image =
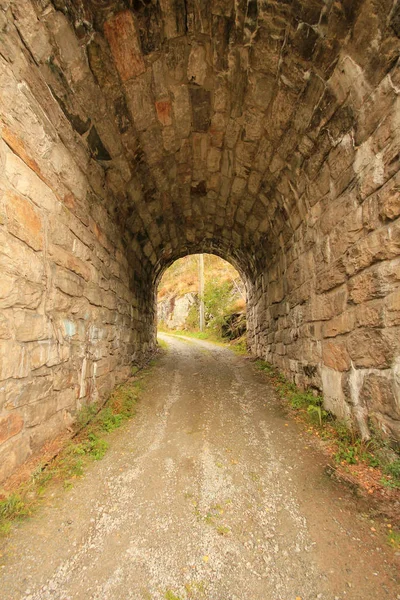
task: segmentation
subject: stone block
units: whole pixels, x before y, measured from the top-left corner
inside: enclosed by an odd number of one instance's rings
[[[385,312],[385,325],[390,327],[400,325],[400,290],[391,293],[386,297],[384,302]]]
[[[339,257],[339,259],[323,269],[318,270],[317,274],[316,293],[322,293],[328,291],[342,284],[346,281],[347,277],[344,264],[343,263],[343,259]]]
[[[164,127],[172,125],[172,109],[171,102],[167,99],[163,99],[162,100],[158,100],[155,104],[157,116],[158,120]]]
[[[191,47],[188,61],[187,76],[189,82],[202,86],[205,84],[207,77],[209,68],[207,62],[207,50],[205,46],[194,41]]]
[[[346,401],[343,389],[343,373],[326,366],[323,366],[321,370],[322,388],[325,409],[331,412],[341,420],[348,422],[351,422],[351,413],[349,405]]]
[[[46,424],[54,414],[58,412],[57,401],[57,396],[60,394],[51,394],[34,403],[27,405],[24,410],[25,416],[25,426],[29,429],[38,426],[42,426]]]
[[[57,397],[56,410],[58,411],[68,409],[72,410],[76,409],[76,395],[75,390],[70,388],[71,389],[66,389],[62,390],[57,394],[56,399]]]
[[[187,83],[187,71],[188,49],[186,37],[183,37],[171,40],[166,44],[164,56],[165,65],[164,68],[168,76],[168,81],[173,85],[178,84]]]
[[[49,322],[46,316],[31,311],[21,310],[14,310],[14,320],[16,340],[20,342],[26,342],[46,339],[51,336],[51,330]]]
[[[0,448],[0,481],[3,481],[12,474],[12,472],[26,460],[28,459],[31,454],[30,441],[27,436],[14,436]]]
[[[168,39],[174,38],[186,34],[186,6],[184,0],[160,0],[161,9],[163,16],[164,30],[165,34]]]
[[[0,339],[10,339],[11,337],[11,325],[10,320],[4,315],[6,314],[0,314]]]
[[[322,331],[324,338],[335,337],[347,333],[353,330],[356,322],[355,311],[349,310],[337,316],[323,324]]]
[[[67,343],[61,344],[55,340],[46,340],[33,343],[29,345],[30,364],[33,371],[44,366],[52,367],[61,363],[69,360],[70,356],[70,347]]]
[[[383,218],[391,220],[396,219],[400,214],[400,201],[399,197],[400,181],[400,175],[387,182],[389,183],[379,192],[378,197],[380,201],[381,211],[380,213]]]
[[[54,244],[49,244],[48,252],[49,254],[49,258],[56,264],[82,277],[85,281],[89,281],[91,278],[91,270],[87,263],[84,262],[73,254]]]
[[[12,377],[17,379],[26,377],[30,372],[29,356],[26,347],[11,340],[0,340],[0,380],[4,380]]]
[[[366,373],[363,382],[360,392],[360,401],[367,407],[370,414],[379,413],[400,420],[400,405],[398,402],[398,396],[399,392],[394,379],[394,375],[392,371],[384,371],[380,373]]]
[[[361,304],[367,301],[385,296],[388,291],[382,281],[379,272],[377,268],[372,267],[356,275],[350,279],[348,284],[349,292],[349,301],[355,304]]]
[[[211,147],[208,152],[207,157],[207,167],[208,171],[214,173],[219,172],[221,161],[221,156],[222,154],[220,150],[216,148],[212,147]]]
[[[116,14],[104,24],[104,33],[109,43],[116,66],[122,81],[125,82],[145,72],[145,67],[139,44],[139,39],[133,14],[129,9]]]
[[[324,235],[328,234],[338,225],[351,213],[357,214],[357,219],[356,228],[358,229],[361,219],[361,214],[356,210],[360,208],[356,190],[351,189],[342,194],[340,197],[334,200],[330,200],[322,214],[319,220],[319,228]]]
[[[151,70],[138,77],[126,84],[126,92],[128,105],[136,128],[140,133],[157,124],[154,99],[151,88]]]
[[[55,412],[55,400],[53,405],[48,406],[48,415],[44,421],[29,429],[30,445],[32,452],[36,452],[47,442],[51,439],[54,438],[66,429],[66,428],[71,426],[72,422],[71,415],[66,411],[59,411]],[[46,414],[46,405],[41,408],[42,414]],[[35,417],[35,414],[32,410],[32,416]]]
[[[54,265],[53,272],[53,277],[54,285],[62,292],[69,296],[82,296],[85,285],[84,281],[81,277],[70,271],[60,267]]]
[[[189,93],[191,102],[193,131],[200,132],[207,132],[211,123],[211,92],[201,87],[189,87]]]
[[[16,307],[37,308],[40,302],[44,290],[40,285],[32,283],[27,280],[15,278],[4,273],[0,279],[0,308],[4,309],[12,307]]]
[[[389,260],[397,257],[400,253],[400,221],[387,226],[379,228],[360,240],[349,249],[344,260],[347,272],[350,276],[378,261]]]
[[[52,376],[42,376],[31,379],[9,380],[4,384],[6,398],[4,407],[9,410],[20,408],[30,403],[35,402],[47,396],[52,390]]]
[[[179,137],[183,138],[187,138],[191,130],[191,111],[188,88],[186,85],[181,85],[172,87],[173,99],[173,110],[174,114],[176,131]]]
[[[380,300],[373,300],[373,301],[362,303],[364,304],[357,305],[355,312],[356,318],[356,322],[358,327],[381,327],[383,324],[383,310],[384,312],[383,302]]]
[[[14,412],[6,416],[0,416],[0,444],[4,443],[5,441],[21,432],[24,424],[24,421],[22,417],[19,413]]]
[[[5,200],[7,219],[7,226],[9,231],[18,238],[24,242],[33,249],[37,251],[43,249],[43,244],[44,240],[42,219],[37,209],[26,199],[10,191],[5,192]]]
[[[54,370],[53,371],[53,389],[56,391],[72,387],[72,388],[76,389],[79,384],[78,374],[76,370],[73,370],[69,364],[65,364],[67,365],[62,365]]]
[[[386,368],[390,366],[393,358],[393,353],[388,341],[384,336],[381,329],[371,328],[360,328],[352,332],[347,339],[347,350],[352,362],[356,368]]]
[[[211,125],[209,130],[211,145],[220,148],[222,148],[224,140],[227,121],[227,116],[223,113],[216,112],[213,116],[211,121]]]
[[[322,344],[322,359],[325,366],[336,371],[347,371],[351,365],[351,359],[346,346],[346,341],[342,339],[336,340],[325,340]]]
[[[320,295],[311,294],[307,314],[308,320],[313,321],[326,321],[331,319],[345,310],[348,296],[346,286],[342,286],[334,290]]]
[[[17,28],[25,43],[38,63],[47,60],[51,55],[53,51],[44,26],[38,19],[31,2],[28,0],[12,1],[12,9]]]

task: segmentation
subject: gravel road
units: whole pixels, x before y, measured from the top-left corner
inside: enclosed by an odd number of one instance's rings
[[[371,530],[371,522],[362,515],[352,494],[325,475],[323,457],[297,425],[283,414],[262,374],[256,373],[248,360],[210,343],[162,335],[169,348],[148,377],[136,418],[112,436],[112,444],[103,461],[94,462],[71,490],[57,490],[35,516],[18,527],[1,546],[0,600],[130,600],[317,600],[396,600],[400,597],[394,554]]]

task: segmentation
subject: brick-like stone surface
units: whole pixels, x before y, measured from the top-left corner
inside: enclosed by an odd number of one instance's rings
[[[109,44],[119,73],[121,78],[124,82],[144,72],[145,67],[142,55],[140,50],[136,27],[132,13],[129,11],[124,11],[119,13],[104,24],[104,31]]]
[[[70,421],[80,405],[103,397],[128,372],[130,363],[154,346],[154,291],[162,271],[178,257],[193,252],[214,252],[234,264],[245,279],[248,297],[248,339],[252,353],[268,359],[300,385],[311,385],[324,391],[327,407],[368,434],[368,412],[385,434],[400,438],[400,422],[394,406],[399,357],[400,207],[398,100],[400,39],[386,12],[362,0],[350,11],[339,3],[274,1],[249,12],[246,4],[222,0],[198,3],[165,0],[148,4],[73,0],[51,3],[24,0],[0,5],[0,167],[0,388],[6,390],[7,402],[0,394],[0,419],[8,419],[13,409],[21,410],[22,429],[3,443],[7,453],[0,448],[0,479]],[[29,392],[34,403],[27,411]]]

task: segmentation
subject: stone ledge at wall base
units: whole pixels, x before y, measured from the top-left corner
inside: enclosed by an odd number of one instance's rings
[[[274,361],[273,355],[268,355],[264,360],[275,366],[290,380],[303,389],[309,388],[320,391],[323,397],[323,407],[351,428],[355,428],[363,439],[367,440],[371,438],[371,427],[387,440],[395,448],[400,447],[400,357],[396,358],[391,368],[385,369],[356,369],[353,364],[349,371],[339,371],[325,365],[305,365],[295,361],[290,361],[291,367],[289,371],[281,361]]]
[[[43,460],[43,455],[48,457],[48,450],[52,451],[69,438],[73,430],[77,415],[83,407],[93,405],[99,406],[107,400],[115,387],[129,379],[134,369],[135,373],[143,366],[145,366],[154,354],[154,350],[149,349],[146,355],[142,357],[141,361],[115,370],[99,377],[99,383],[90,389],[90,396],[77,398],[77,392],[79,388],[70,388],[51,396],[43,395],[42,400],[28,405],[29,412],[23,415],[20,411],[25,407],[16,401],[16,408],[2,413],[0,417],[0,485],[5,483],[9,478],[20,472],[23,477],[31,475],[25,465],[40,464]],[[31,380],[30,392],[34,391],[31,386],[37,386],[36,380]],[[19,390],[24,394],[23,379]],[[28,427],[25,422],[30,422]]]

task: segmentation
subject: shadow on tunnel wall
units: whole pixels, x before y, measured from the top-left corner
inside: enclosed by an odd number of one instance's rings
[[[53,0],[12,0],[0,3],[0,272],[0,480],[71,423],[79,407],[105,397],[115,384],[128,376],[132,365],[151,352],[155,344],[155,296],[158,279],[169,264],[188,253],[213,253],[233,263],[246,281],[248,308],[248,339],[251,352],[270,361],[300,385],[323,390],[326,407],[368,436],[370,420],[386,435],[400,440],[400,249],[399,4],[388,0],[322,3],[311,0],[242,4],[227,0],[133,3],[123,0]]]

